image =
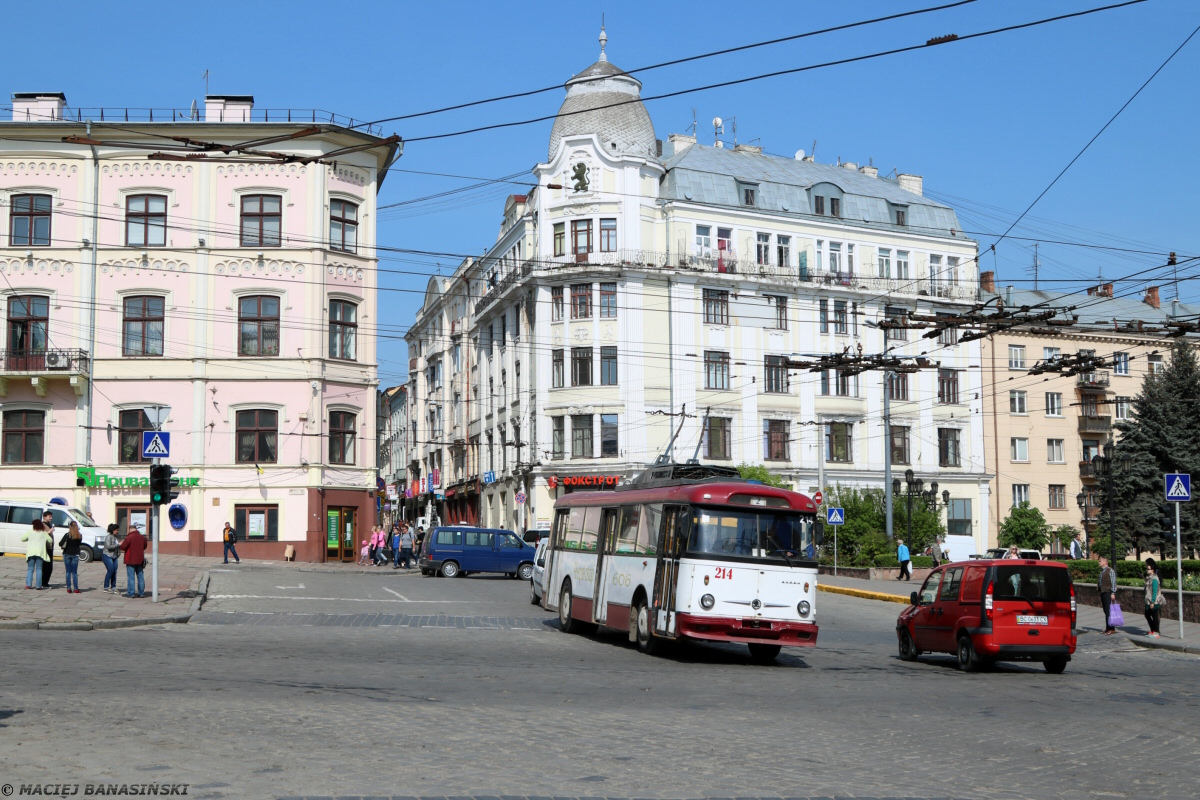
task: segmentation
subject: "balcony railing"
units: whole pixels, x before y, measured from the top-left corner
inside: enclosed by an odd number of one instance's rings
[[[14,350],[0,351],[0,372],[6,375],[13,374],[45,375],[62,374],[87,375],[89,371],[89,359],[87,351],[78,349],[50,349],[48,350]]]
[[[1092,372],[1082,373],[1077,376],[1077,386],[1084,388],[1104,388],[1110,386],[1110,373],[1106,371],[1096,371]]]
[[[1078,429],[1080,433],[1106,433],[1112,430],[1111,416],[1094,416],[1084,415],[1079,418],[1079,425]]]
[[[1096,467],[1089,461],[1081,461],[1079,465],[1079,470],[1081,478],[1096,478]]]
[[[372,136],[382,136],[382,126],[322,109],[263,108],[243,109],[223,109],[218,115],[221,122],[257,122],[328,124],[346,128],[359,128]],[[204,122],[206,113],[204,108],[197,109],[136,107],[81,107],[64,109],[60,116],[48,119],[52,121],[82,122],[89,119],[110,122]],[[34,121],[46,121],[49,117],[37,115],[32,111],[19,112],[13,111],[13,122]]]

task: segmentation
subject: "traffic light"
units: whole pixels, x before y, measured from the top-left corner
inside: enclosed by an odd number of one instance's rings
[[[1175,503],[1168,502],[1160,505],[1160,528],[1163,534],[1170,538],[1174,538],[1175,524]]]
[[[150,490],[152,504],[157,505],[165,504],[177,497],[179,493],[175,490],[180,484],[179,479],[171,477],[178,471],[166,464],[151,465],[150,476]]]

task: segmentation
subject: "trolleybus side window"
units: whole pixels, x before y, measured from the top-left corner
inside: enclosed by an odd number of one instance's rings
[[[585,518],[585,513],[588,509],[581,507],[571,507],[569,511],[569,517],[565,533],[560,542],[561,549],[568,550],[580,550]]]
[[[615,546],[622,513],[621,508],[607,508],[602,510],[600,546],[604,553],[613,553]]]
[[[678,558],[685,549],[688,538],[690,515],[685,512],[685,508],[680,506],[665,506],[663,513],[663,519],[659,541],[659,550],[666,558]]]
[[[615,544],[614,552],[632,554],[637,552],[638,529],[641,512],[641,506],[627,506],[622,509],[621,516],[621,524]]]
[[[550,544],[553,549],[562,549],[565,541],[569,511],[565,509],[557,510],[552,535],[552,539]]]
[[[596,552],[600,525],[601,510],[598,506],[584,509],[583,529],[580,534],[579,551]]]
[[[658,533],[662,524],[663,508],[662,504],[652,504],[641,507],[640,521],[638,528],[636,550],[637,554],[656,554],[657,547]]]

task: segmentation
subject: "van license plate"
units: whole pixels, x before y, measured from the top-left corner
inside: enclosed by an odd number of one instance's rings
[[[1041,615],[1017,615],[1017,625],[1032,625],[1043,626],[1048,625],[1048,617]]]

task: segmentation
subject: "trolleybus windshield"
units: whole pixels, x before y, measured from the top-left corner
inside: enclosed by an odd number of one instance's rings
[[[780,559],[813,559],[812,541],[813,517],[770,511],[695,508],[693,512],[691,531],[688,544],[688,553]]]

